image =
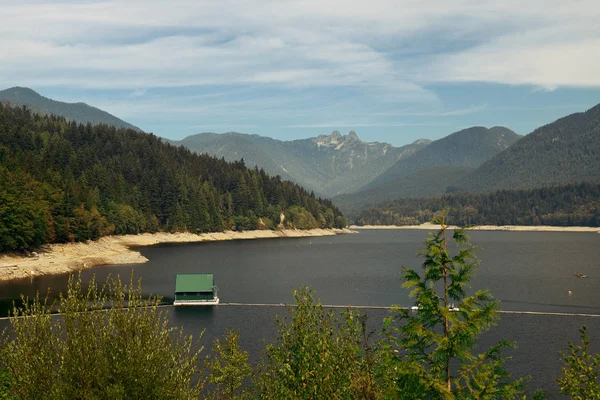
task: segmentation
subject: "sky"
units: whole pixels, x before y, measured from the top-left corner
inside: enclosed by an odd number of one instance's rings
[[[200,132],[245,132],[289,140],[354,130],[362,140],[404,145],[420,138],[436,139],[472,125],[506,126],[523,135],[566,115],[586,110],[600,102],[600,1],[596,0],[368,0],[272,0],[192,0],[60,1],[0,0],[0,89],[16,86],[30,87],[45,96],[61,101],[89,103],[156,135],[178,140]]]

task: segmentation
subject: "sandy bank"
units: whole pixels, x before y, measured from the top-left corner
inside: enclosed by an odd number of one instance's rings
[[[569,226],[568,227],[552,226],[523,226],[505,225],[501,226],[489,225],[480,225],[469,228],[469,230],[501,231],[524,231],[547,232],[596,232],[600,233],[600,227],[595,227]],[[360,230],[367,229],[411,229],[434,230],[439,229],[439,225],[428,223],[418,225],[397,226],[391,225],[380,225],[350,226],[350,229]],[[452,229],[455,226],[448,226]]]
[[[96,241],[91,241],[84,243],[53,244],[45,245],[37,252],[33,252],[29,257],[9,254],[0,255],[0,281],[29,278],[33,275],[61,274],[101,265],[122,264],[139,264],[149,261],[138,252],[129,247],[146,246],[162,243],[218,241],[245,239],[328,236],[356,232],[348,229],[314,229],[312,230],[264,230],[237,232],[231,231],[201,234],[181,233],[164,233],[116,236],[104,237]]]

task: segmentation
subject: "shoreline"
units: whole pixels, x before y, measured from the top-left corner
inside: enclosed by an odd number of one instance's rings
[[[107,236],[94,241],[60,244],[48,244],[41,246],[38,252],[31,252],[29,256],[13,254],[0,254],[0,282],[30,278],[34,276],[63,274],[104,265],[142,264],[148,261],[140,252],[130,249],[134,247],[149,246],[162,243],[186,243],[277,238],[289,238],[331,236],[339,234],[359,233],[346,228],[340,229],[326,229],[297,230],[293,229],[244,231],[239,232],[231,231],[198,234],[186,233],[147,233],[135,235]]]
[[[568,226],[543,226],[539,225],[535,226],[509,225],[495,226],[497,225],[477,225],[466,229],[468,230],[479,231],[520,231],[543,232],[591,232],[600,233],[600,227]],[[408,225],[404,226],[388,225],[365,225],[363,226],[351,225],[348,229],[359,230],[404,230],[408,229],[417,230],[439,230],[439,224],[425,223],[420,225]],[[449,230],[457,227],[452,225],[448,225]]]

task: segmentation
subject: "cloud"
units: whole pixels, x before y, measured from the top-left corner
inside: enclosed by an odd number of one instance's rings
[[[412,100],[436,98],[425,89],[398,76],[389,59],[365,43],[355,40],[347,33],[338,34],[327,25],[319,26],[321,8],[309,3],[299,6],[294,3],[251,2],[247,4],[232,2],[165,2],[132,0],[127,2],[88,2],[77,4],[64,3],[31,5],[14,3],[10,6],[0,6],[0,13],[6,16],[7,22],[0,29],[0,72],[6,82],[17,76],[35,86],[62,86],[97,89],[128,89],[206,85],[229,85],[246,84],[300,87],[378,87],[380,92],[401,89],[404,98]],[[328,20],[335,19],[335,15],[322,17]],[[310,18],[304,21],[302,14]]]
[[[406,111],[402,110],[394,112],[377,112],[373,115],[386,116],[400,116],[423,117],[439,117],[462,116],[473,114],[487,109],[488,105],[487,103],[477,105],[473,105],[465,108],[455,109],[445,111],[441,110],[437,111]]]
[[[549,91],[567,87],[600,88],[600,28],[600,3],[596,0],[531,0],[525,3],[521,0],[372,0],[367,2],[337,0],[6,0],[0,2],[0,87],[19,85],[91,94],[83,100],[123,117],[152,119],[185,118],[190,127],[203,117],[209,126],[254,126],[277,120],[273,126],[301,128],[413,126],[429,119],[472,115],[486,109],[487,104],[445,106],[435,91],[439,84],[476,82],[524,85],[533,90]],[[410,121],[382,121],[376,118],[387,116]],[[189,91],[203,96],[189,96]]]
[[[600,38],[581,39],[576,43],[548,43],[533,45],[523,45],[519,37],[507,37],[464,52],[440,57],[435,67],[430,70],[432,79],[442,82],[490,82],[508,84],[536,85],[538,90],[553,91],[560,87],[600,87],[600,76],[597,72],[597,67],[600,63]]]
[[[59,85],[88,88],[141,88],[244,83],[310,87],[347,86],[378,88],[379,92],[403,90],[404,97],[431,100],[435,98],[425,87],[432,82],[478,81],[536,85],[542,87],[575,86],[600,86],[600,76],[594,71],[600,57],[600,35],[597,23],[600,7],[596,1],[567,2],[531,0],[526,7],[515,1],[373,1],[369,2],[325,1],[172,1],[141,0],[113,1],[52,2],[8,1],[0,5],[3,22],[0,27],[0,70],[5,82],[16,76],[40,86]],[[403,54],[416,40],[426,52],[436,40],[449,46],[424,54]]]
[[[140,97],[146,95],[147,91],[147,89],[135,89],[134,91],[130,93],[129,97]]]
[[[600,62],[600,26],[597,21],[600,16],[600,2],[583,1],[574,2],[550,1],[545,3],[529,2],[527,7],[516,7],[511,10],[499,10],[498,19],[514,19],[513,25],[507,23],[508,29],[473,46],[453,52],[430,55],[427,67],[421,71],[424,80],[442,82],[487,82],[517,85],[534,85],[540,90],[554,91],[559,87],[600,87],[600,77],[595,66]]]
[[[487,104],[483,104],[475,106],[471,106],[467,108],[454,110],[444,112],[437,114],[440,116],[460,116],[472,114],[483,110],[487,108]]]

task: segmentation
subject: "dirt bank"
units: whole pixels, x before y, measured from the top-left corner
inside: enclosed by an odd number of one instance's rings
[[[104,237],[98,240],[81,243],[55,244],[45,245],[37,252],[32,252],[28,256],[12,254],[0,255],[0,281],[28,278],[39,275],[58,274],[66,273],[101,265],[124,264],[139,264],[149,261],[138,252],[129,247],[154,245],[160,243],[219,241],[230,240],[293,237],[327,236],[357,232],[347,229],[314,229],[312,230],[264,230],[237,232],[230,231],[224,232],[200,234],[182,233],[164,233],[115,236]]]
[[[505,225],[501,226],[489,225],[479,225],[469,228],[469,230],[501,231],[524,231],[547,232],[596,232],[600,233],[600,227],[592,227],[570,226],[566,227],[552,226],[523,226]],[[439,229],[439,225],[428,223],[418,225],[397,226],[391,225],[380,225],[350,226],[350,229],[354,229],[358,230],[365,229],[412,229],[435,230]],[[455,226],[448,226],[452,229]]]

